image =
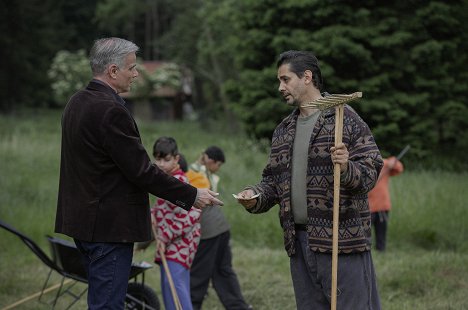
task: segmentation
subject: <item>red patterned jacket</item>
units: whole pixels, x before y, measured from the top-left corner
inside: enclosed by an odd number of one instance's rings
[[[156,221],[156,226],[157,238],[159,242],[164,242],[166,246],[166,250],[165,255],[167,259],[178,263],[189,269],[191,267],[195,253],[197,249],[200,238],[200,226],[199,219],[201,214],[200,210],[192,207],[189,212],[165,200],[158,198],[155,205],[151,211]],[[174,177],[184,182],[188,183],[188,179],[182,170],[178,170],[173,173]],[[159,253],[156,253],[155,262],[160,263],[161,261]]]

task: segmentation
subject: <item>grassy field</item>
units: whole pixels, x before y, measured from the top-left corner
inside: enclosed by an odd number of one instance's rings
[[[387,253],[373,253],[383,309],[468,309],[468,259],[467,226],[468,174],[437,171],[413,171],[408,167],[404,174],[391,180],[392,207]],[[268,213],[260,215],[251,215],[235,202],[231,195],[241,190],[245,185],[257,182],[267,158],[267,152],[241,134],[229,134],[222,123],[214,123],[202,129],[197,123],[142,122],[137,120],[144,144],[150,150],[155,139],[163,134],[176,137],[180,148],[189,162],[194,161],[206,146],[214,144],[221,146],[226,152],[227,161],[220,171],[221,181],[221,195],[226,204],[224,211],[232,227],[232,244],[235,267],[246,299],[257,309],[295,309],[294,297],[289,272],[289,262],[282,245],[282,234],[279,224],[276,207]],[[49,254],[48,245],[44,235],[53,233],[57,192],[60,149],[60,111],[37,110],[23,112],[13,116],[0,116],[0,218],[32,238]],[[0,229],[0,309],[40,290],[48,272],[47,267],[13,235]],[[159,266],[146,272],[146,282],[159,293]],[[222,309],[214,291],[210,289],[204,309]],[[21,305],[18,309],[49,309],[35,299]],[[135,254],[135,261],[152,262],[153,250]],[[81,299],[76,309],[86,309],[85,299]],[[63,296],[57,308],[61,309],[69,298]],[[54,276],[54,283],[59,283],[59,276]],[[53,292],[45,298],[52,298]]]

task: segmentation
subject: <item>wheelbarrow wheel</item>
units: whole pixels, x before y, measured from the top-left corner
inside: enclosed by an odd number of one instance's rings
[[[127,296],[125,300],[125,309],[133,310],[133,309],[137,310],[144,309],[152,309],[159,310],[160,306],[158,298],[155,292],[149,287],[141,283],[133,282],[128,284],[127,292]]]

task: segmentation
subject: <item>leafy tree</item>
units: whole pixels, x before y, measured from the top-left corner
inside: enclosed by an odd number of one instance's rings
[[[461,159],[468,148],[468,133],[461,129],[467,128],[468,110],[466,99],[468,92],[467,75],[468,23],[468,4],[467,0],[392,1],[365,0],[361,1],[273,0],[141,0],[131,1],[113,0],[85,1],[67,0],[20,1],[6,1],[0,15],[0,36],[2,68],[0,83],[4,98],[0,103],[0,110],[7,111],[20,105],[41,106],[51,102],[50,82],[46,73],[57,51],[89,48],[91,41],[100,36],[124,36],[142,47],[142,55],[146,60],[155,59],[171,60],[194,71],[196,104],[204,106],[210,116],[222,114],[231,121],[234,111],[252,137],[269,139],[274,126],[291,111],[278,97],[276,75],[276,58],[280,52],[291,49],[311,50],[319,57],[325,82],[325,90],[331,93],[346,93],[363,90],[364,98],[352,105],[369,124],[384,154],[395,154],[406,144],[413,145],[409,156],[426,159],[435,154]]]
[[[230,15],[231,5],[236,5],[236,1],[190,0],[186,1],[174,1],[174,18],[171,29],[161,38],[163,54],[172,60],[182,64],[194,73],[195,92],[194,97],[195,105],[205,110],[202,116],[209,114],[211,119],[221,115],[230,120],[229,124],[236,127],[233,123],[234,117],[230,105],[230,101],[223,88],[223,84],[230,78],[236,75],[236,70],[232,69],[233,54],[228,45],[218,43],[232,34]]]
[[[0,51],[0,58],[2,62],[0,77],[0,90],[4,99],[0,102],[0,111],[10,111],[21,106],[45,106],[50,98],[49,82],[46,75],[50,60],[56,51],[57,46],[61,38],[57,29],[61,29],[60,8],[56,6],[56,1],[50,0],[32,0],[30,1],[5,1],[0,12],[0,42],[2,47]]]
[[[98,24],[99,29],[108,35],[119,36],[124,37],[134,42],[140,47],[144,60],[156,60],[161,59],[161,46],[158,41],[161,36],[169,30],[174,14],[172,1],[168,0],[137,0],[133,1],[117,0],[100,0],[96,6],[95,20]]]
[[[96,36],[91,18],[94,14],[95,1],[87,0],[80,1],[72,0],[37,0],[23,1],[13,0],[4,2],[0,11],[0,58],[2,62],[0,74],[0,90],[4,98],[0,103],[0,111],[7,112],[25,106],[36,107],[52,105],[53,101],[51,94],[50,81],[47,75],[47,71],[56,52],[62,49],[70,49],[87,48],[92,40]]]
[[[83,49],[73,52],[63,50],[58,52],[54,58],[52,64],[47,73],[52,82],[51,86],[55,103],[59,106],[65,106],[71,96],[77,91],[85,87],[92,77],[92,74],[88,58]],[[154,92],[164,87],[169,87],[176,90],[180,90],[182,86],[182,70],[179,65],[172,63],[167,63],[162,65],[154,72],[150,73],[145,70],[143,66],[139,66],[138,70],[140,75],[136,83],[132,86],[132,92],[137,98],[146,99]],[[141,63],[142,59],[138,58],[137,62]]]
[[[425,158],[449,145],[455,146],[460,155],[467,151],[466,133],[460,132],[460,128],[466,127],[467,111],[465,100],[468,90],[468,84],[459,82],[467,80],[466,63],[467,27],[464,21],[468,11],[466,1],[431,1],[427,2],[411,1],[382,2],[378,1],[306,1],[292,0],[279,2],[267,0],[262,1],[242,0],[232,6],[229,15],[231,33],[215,43],[233,52],[238,77],[223,84],[240,117],[251,134],[259,138],[269,138],[274,127],[289,111],[278,101],[276,93],[276,56],[284,50],[295,49],[312,50],[320,60],[325,82],[325,89],[331,93],[346,93],[363,90],[364,98],[353,105],[370,125],[384,154],[396,153],[406,144],[412,144],[411,156]],[[457,156],[453,151],[449,156]]]
[[[180,90],[182,86],[182,72],[180,66],[174,63],[167,63],[158,68],[155,72],[148,76],[150,80],[153,85],[153,90],[164,87],[170,87],[177,90]]]
[[[182,70],[180,66],[174,63],[165,63],[160,66],[155,71],[151,73],[145,70],[143,66],[138,66],[139,76],[136,82],[132,87],[132,92],[135,96],[145,100],[149,98],[153,93],[164,87],[168,87],[177,91],[181,90],[182,86],[182,76],[183,78]],[[138,62],[141,62],[141,59],[138,59]]]
[[[57,5],[60,5],[60,9],[63,22],[62,27],[62,41],[59,46],[60,51],[61,50],[75,51],[81,49],[88,49],[99,36],[97,29],[97,22],[94,17],[97,4],[100,1],[92,0],[60,0]]]

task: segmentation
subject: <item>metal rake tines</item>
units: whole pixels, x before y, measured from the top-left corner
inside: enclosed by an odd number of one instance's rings
[[[352,101],[362,97],[362,92],[355,92],[351,94],[332,94],[328,96],[320,98],[311,102],[306,103],[301,105],[300,107],[307,108],[316,108],[320,110],[324,110],[332,107]]]

